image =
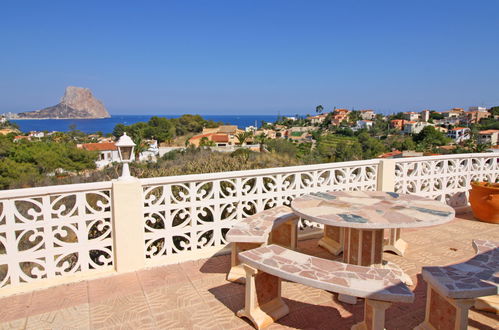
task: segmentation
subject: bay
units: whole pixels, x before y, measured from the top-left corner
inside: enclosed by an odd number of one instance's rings
[[[154,115],[114,115],[110,118],[100,119],[53,119],[31,120],[10,120],[19,126],[20,130],[24,132],[37,131],[52,131],[69,132],[71,126],[75,125],[76,129],[88,134],[94,133],[99,131],[105,134],[112,133],[114,127],[118,124],[130,125],[139,122],[146,122]],[[277,120],[277,115],[201,115],[204,119],[218,122],[222,122],[226,124],[237,125],[241,130],[248,126],[255,125],[255,121],[260,128],[261,121],[274,122]],[[182,115],[158,115],[158,117],[173,118],[177,118]]]

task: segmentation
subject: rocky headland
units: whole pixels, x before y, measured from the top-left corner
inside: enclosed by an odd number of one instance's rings
[[[15,119],[88,119],[109,118],[111,117],[101,101],[100,101],[94,97],[90,89],[79,87],[70,86],[66,88],[65,93],[59,104],[39,110],[27,112],[18,113]]]

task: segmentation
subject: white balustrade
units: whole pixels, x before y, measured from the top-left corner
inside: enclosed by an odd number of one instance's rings
[[[47,187],[0,191],[0,288],[29,283],[43,279],[49,280],[56,277],[92,271],[112,266],[113,262],[111,216],[110,182]]]
[[[146,266],[170,263],[209,256],[214,251],[218,251],[226,245],[225,234],[233,224],[254,213],[283,204],[289,205],[292,199],[303,194],[322,191],[381,190],[394,190],[400,193],[416,194],[441,200],[455,207],[467,204],[467,191],[472,180],[499,181],[498,154],[484,153],[381,160],[358,161],[219,173],[142,179],[132,183],[107,182],[9,190],[0,191],[0,287],[5,294],[5,289],[28,286],[39,282],[46,286],[93,276],[100,273],[130,271]],[[311,225],[305,222],[300,224],[302,231]]]
[[[456,208],[466,206],[468,202],[468,193],[471,181],[482,181],[495,182],[499,180],[499,155],[495,153],[480,153],[476,154],[464,154],[396,159],[395,172],[395,192],[410,194],[415,194],[442,201]]]
[[[289,205],[293,198],[308,193],[322,191],[355,190],[376,190],[376,176],[379,160],[361,161],[243,171],[146,179],[141,180],[144,187],[144,200],[145,240],[146,258],[166,257],[184,253],[193,254],[197,251],[212,247],[226,246],[225,234],[233,224],[254,213],[279,205]],[[307,223],[302,223],[301,228],[306,227]]]

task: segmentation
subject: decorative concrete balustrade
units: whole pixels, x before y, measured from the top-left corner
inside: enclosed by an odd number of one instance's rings
[[[279,205],[289,205],[293,198],[313,192],[362,190],[378,190],[414,194],[442,200],[455,207],[466,206],[469,183],[473,180],[498,181],[499,177],[498,154],[466,154],[390,160],[372,160],[196,175],[46,187],[0,191],[0,295],[89,278],[116,272],[126,272],[149,266],[168,264],[207,257],[223,249],[227,243],[224,235],[233,224],[259,211]],[[311,225],[304,220],[300,225],[301,234],[306,233]]]

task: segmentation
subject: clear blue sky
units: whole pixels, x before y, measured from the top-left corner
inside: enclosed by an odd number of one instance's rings
[[[441,1],[295,1],[291,0],[237,1],[32,1],[13,0],[0,2],[0,112],[35,110],[58,103],[67,85],[90,87],[112,114],[174,114],[189,113],[212,114],[311,114],[317,105],[376,109],[382,112],[420,110],[427,107],[440,110],[455,106],[499,105],[499,0]]]

